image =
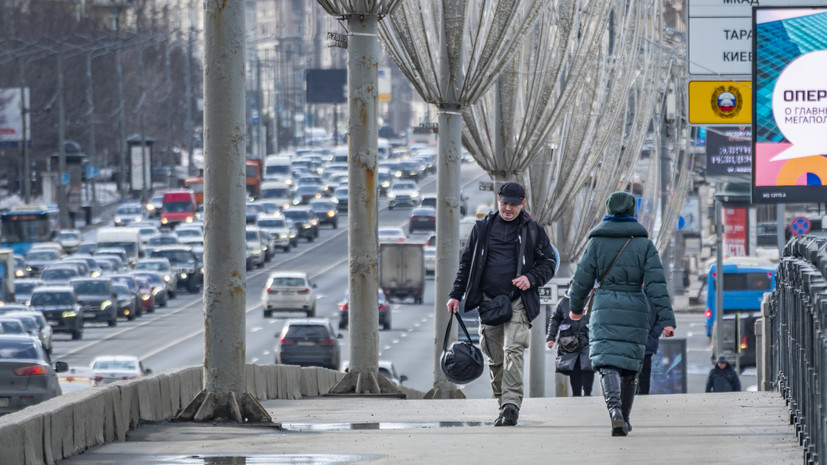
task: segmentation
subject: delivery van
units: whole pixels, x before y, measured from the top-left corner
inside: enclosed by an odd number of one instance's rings
[[[174,190],[164,193],[160,224],[172,227],[182,222],[191,223],[195,220],[197,205],[194,192],[190,190]]]
[[[97,230],[97,249],[112,247],[121,248],[125,250],[130,264],[134,266],[140,258],[144,257],[143,244],[139,228],[127,227],[103,227]]]
[[[292,184],[292,162],[291,157],[287,156],[273,155],[269,155],[265,158],[264,167],[264,174],[263,179],[266,181],[281,181],[287,183],[288,185]]]

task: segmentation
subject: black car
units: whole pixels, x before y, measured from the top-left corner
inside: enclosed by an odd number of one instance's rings
[[[337,211],[348,211],[348,201],[349,193],[348,186],[340,186],[335,189],[333,196],[338,201],[337,206]]]
[[[319,225],[326,224],[331,225],[334,229],[338,228],[338,215],[337,202],[326,199],[317,199],[311,201],[309,205],[317,216]]]
[[[283,211],[283,215],[294,222],[298,232],[298,237],[304,237],[308,242],[312,242],[315,238],[319,236],[319,232],[318,219],[315,213],[308,207],[291,207]]]
[[[105,322],[111,327],[116,326],[120,310],[118,306],[118,300],[111,280],[107,278],[77,278],[71,280],[70,284],[74,289],[83,314],[84,321]]]
[[[185,287],[189,293],[198,293],[203,283],[203,267],[200,261],[193,251],[192,247],[184,245],[172,245],[170,246],[162,246],[152,251],[151,258],[167,258],[178,277],[178,287]]]
[[[322,198],[323,194],[322,186],[318,185],[304,185],[298,187],[295,192],[293,202],[294,205],[303,204],[308,204],[311,200],[316,199]]]
[[[112,274],[108,276],[114,284],[122,284],[128,287],[134,298],[134,304],[133,313],[135,317],[140,317],[143,313],[143,309],[141,304],[140,289],[140,285],[131,273],[121,273],[119,274]]]
[[[310,318],[308,319],[288,319],[279,335],[277,335],[278,341],[275,348],[275,363],[305,366],[320,366],[339,371],[340,365],[340,345],[338,339],[342,337],[333,327],[329,320]]]
[[[117,296],[119,311],[119,315],[124,317],[130,321],[134,320],[140,307],[140,305],[136,302],[135,295],[127,285],[118,282],[113,284],[113,288]]]
[[[34,310],[40,311],[45,317],[55,333],[60,332],[71,334],[73,340],[81,340],[83,333],[83,317],[81,307],[78,301],[73,287],[66,285],[64,286],[42,286],[33,291],[29,306]]]
[[[390,305],[388,303],[384,293],[380,288],[378,291],[378,308],[379,324],[382,329],[387,330],[391,329],[392,325],[392,317]],[[346,329],[349,325],[349,302],[347,290],[343,299],[339,304],[340,316],[338,324],[338,329]]]
[[[409,220],[409,233],[413,233],[416,231],[426,231],[428,232],[436,230],[436,212],[434,208],[430,207],[419,207],[412,210]]]

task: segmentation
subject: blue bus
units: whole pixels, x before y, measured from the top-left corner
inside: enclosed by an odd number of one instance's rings
[[[721,353],[738,354],[741,367],[755,366],[755,339],[754,322],[761,317],[761,303],[765,293],[774,290],[775,286],[776,265],[767,260],[750,257],[731,257],[723,262],[724,277],[723,312],[722,318],[723,336],[723,344]],[[712,265],[708,273],[706,312],[706,335],[712,338],[716,317],[716,284],[717,272],[716,265]],[[713,344],[718,342],[713,338]]]
[[[57,210],[40,205],[17,206],[7,211],[0,213],[0,241],[3,247],[11,248],[16,255],[24,255],[35,243],[51,241],[60,229],[59,214]]]

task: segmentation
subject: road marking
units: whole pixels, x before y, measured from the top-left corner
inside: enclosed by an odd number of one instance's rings
[[[385,346],[384,345],[383,350],[387,350],[391,349],[391,346],[387,345],[389,346]]]

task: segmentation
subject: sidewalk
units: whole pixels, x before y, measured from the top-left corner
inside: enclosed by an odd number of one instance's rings
[[[246,465],[366,463],[377,464],[609,464],[801,464],[803,453],[794,434],[783,398],[776,392],[743,392],[739,393],[638,396],[632,415],[633,432],[627,437],[611,437],[608,416],[602,398],[531,398],[524,401],[518,427],[492,427],[496,411],[494,400],[420,400],[316,398],[297,400],[273,400],[262,403],[281,426],[234,426],[182,423],[145,424],[128,435],[128,442],[106,444],[64,461],[60,465],[100,465],[104,464],[163,465]]]

